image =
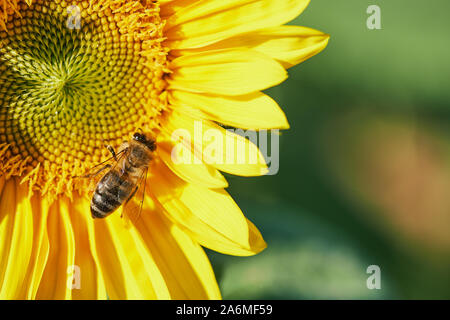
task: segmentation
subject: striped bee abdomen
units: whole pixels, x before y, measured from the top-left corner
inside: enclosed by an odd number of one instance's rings
[[[144,185],[149,164],[152,159],[152,154],[156,149],[156,140],[141,133],[135,133],[131,142],[124,142],[121,147],[121,151],[116,154],[112,148],[108,148],[113,155],[113,158],[117,161],[114,166],[110,165],[106,165],[99,172],[107,168],[111,168],[100,180],[97,185],[91,200],[91,213],[93,218],[104,218],[108,216],[118,209],[121,205],[125,205],[136,193],[140,185]],[[142,195],[140,209],[141,211],[145,192],[144,188]]]
[[[111,214],[129,198],[134,188],[134,184],[128,181],[116,171],[110,171],[101,179],[97,186],[91,201],[91,213],[93,218],[104,218]]]

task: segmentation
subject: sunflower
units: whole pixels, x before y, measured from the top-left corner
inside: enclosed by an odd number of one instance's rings
[[[286,70],[325,49],[328,39],[327,35],[309,28],[283,25],[298,16],[308,5],[308,0],[181,0],[138,1],[128,0],[53,1],[35,0],[3,0],[0,6],[0,299],[219,299],[221,295],[210,263],[202,246],[228,255],[249,256],[259,252],[267,246],[257,228],[247,219],[226,191],[227,182],[221,172],[244,176],[258,176],[267,172],[263,156],[249,140],[227,130],[225,126],[247,129],[288,129],[285,116],[274,100],[260,92],[287,79]],[[92,219],[85,180],[75,178],[110,157],[106,144],[116,149],[138,129],[157,137],[157,149],[148,171],[143,207],[138,218],[125,221],[118,212],[104,219]],[[244,144],[247,150],[256,152],[258,159],[255,163],[211,162],[204,158],[208,145],[174,139],[173,132],[181,128],[195,137],[198,121],[205,131],[211,129],[226,137]],[[174,161],[173,150],[182,142],[195,160],[190,164]]]

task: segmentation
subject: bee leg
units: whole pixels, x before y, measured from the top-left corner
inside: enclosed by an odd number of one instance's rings
[[[138,189],[138,186],[135,187],[135,188],[128,198],[123,205],[124,205],[125,208],[125,206],[134,196],[136,193]],[[123,217],[123,212],[122,210],[121,217],[122,219]]]
[[[142,198],[141,200],[140,203],[139,216],[142,210],[145,194],[146,184],[147,179],[148,167],[147,168],[145,174],[144,186],[143,191],[144,189]]]
[[[116,162],[118,161],[117,154],[112,146],[108,144],[102,139],[104,145],[108,150],[109,151]],[[121,153],[120,151],[119,153]]]
[[[115,152],[113,147],[110,145],[106,145],[106,147],[110,153],[111,153],[113,157],[116,162],[118,161],[116,152]]]

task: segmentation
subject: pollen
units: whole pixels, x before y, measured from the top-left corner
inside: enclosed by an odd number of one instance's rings
[[[160,17],[158,4],[151,1],[39,1],[15,1],[0,2],[0,113],[0,172],[9,176],[23,176],[22,183],[29,183],[31,193],[35,190],[56,195],[64,193],[70,196],[74,188],[73,177],[104,160],[109,155],[105,145],[117,147],[138,129],[149,131],[158,131],[158,118],[167,107],[164,76],[169,72],[167,66],[167,49],[163,47],[163,23]]]

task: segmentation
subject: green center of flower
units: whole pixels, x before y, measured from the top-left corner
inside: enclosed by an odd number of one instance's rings
[[[96,164],[108,154],[104,144],[118,146],[138,128],[152,129],[152,121],[163,109],[159,96],[164,89],[162,67],[152,65],[152,60],[142,53],[149,46],[119,23],[126,14],[107,6],[93,5],[86,1],[75,1],[75,5],[70,6],[64,1],[34,1],[31,6],[21,3],[15,14],[10,16],[6,24],[7,30],[0,32],[0,143],[8,146],[8,159],[18,155],[34,168],[38,163],[49,162],[51,167],[56,170],[64,163],[82,162]]]

